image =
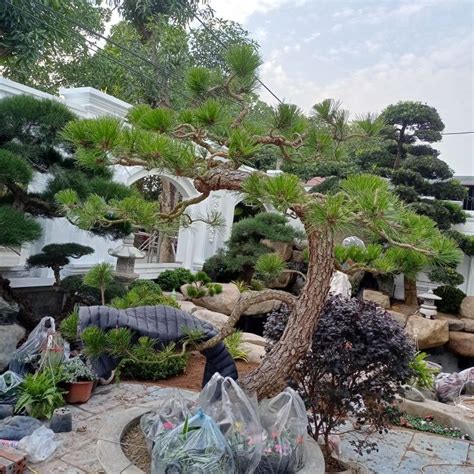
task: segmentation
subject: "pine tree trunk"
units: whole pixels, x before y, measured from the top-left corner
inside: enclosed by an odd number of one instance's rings
[[[404,282],[405,304],[407,305],[414,306],[418,306],[417,293],[416,280],[411,279],[404,275]]]
[[[169,212],[173,209],[174,205],[175,198],[175,193],[172,185],[167,179],[162,179],[161,183],[160,206],[161,212]],[[172,240],[169,236],[161,235],[159,241],[159,263],[170,263],[174,262],[174,257],[172,247]]]
[[[105,304],[105,285],[101,284],[100,286],[100,290],[101,304],[103,307]]]
[[[51,269],[53,269],[54,279],[55,279],[55,283],[54,285],[59,287],[60,285],[60,267],[55,266]]]
[[[273,396],[283,389],[294,371],[297,364],[305,355],[310,347],[314,331],[317,325],[329,290],[330,282],[334,270],[333,251],[333,238],[328,232],[308,232],[309,263],[306,283],[294,306],[293,310],[281,340],[277,343],[263,360],[261,365],[245,377],[241,382],[245,389],[256,393],[259,399]]]

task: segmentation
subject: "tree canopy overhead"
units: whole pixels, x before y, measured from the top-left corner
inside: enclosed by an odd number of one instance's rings
[[[334,245],[336,232],[363,228],[366,235],[393,248],[410,252],[428,259],[431,265],[455,265],[461,257],[455,243],[441,234],[431,220],[413,212],[391,192],[389,184],[383,178],[363,174],[351,176],[343,182],[339,191],[328,195],[306,192],[297,176],[283,173],[272,177],[262,172],[250,170],[242,165],[250,163],[263,147],[271,146],[284,162],[310,159],[317,160],[337,155],[342,144],[357,140],[368,142],[378,139],[386,124],[371,114],[349,122],[347,114],[336,101],[327,100],[315,106],[311,117],[306,116],[298,107],[287,103],[277,105],[265,120],[253,120],[249,107],[256,87],[261,58],[251,45],[238,45],[229,49],[226,55],[228,74],[216,75],[201,66],[188,71],[186,85],[192,98],[183,111],[139,105],[129,112],[129,127],[114,117],[72,121],[66,126],[63,136],[76,146],[76,161],[91,169],[102,169],[114,164],[142,166],[146,168],[157,168],[175,175],[192,179],[199,194],[191,199],[180,201],[170,211],[162,212],[158,204],[136,197],[108,201],[96,194],[83,199],[73,190],[63,190],[56,195],[69,219],[85,228],[128,222],[158,227],[177,220],[192,224],[194,216],[189,211],[189,207],[208,198],[213,191],[225,190],[242,192],[250,203],[262,202],[272,205],[276,210],[300,219],[304,225],[308,240],[309,261],[306,283],[298,299],[284,292],[269,290],[243,299],[229,319],[229,325],[251,304],[266,299],[280,299],[294,306],[290,322],[280,342],[274,346],[260,367],[244,380],[245,386],[263,396],[279,391],[308,347],[326,297],[334,267]],[[215,215],[207,217],[210,224],[219,224]]]

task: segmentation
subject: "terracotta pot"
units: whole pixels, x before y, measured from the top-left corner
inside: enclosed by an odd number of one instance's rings
[[[79,382],[68,384],[67,389],[68,391],[65,397],[66,401],[70,404],[78,404],[87,402],[91,397],[94,381],[83,381]]]

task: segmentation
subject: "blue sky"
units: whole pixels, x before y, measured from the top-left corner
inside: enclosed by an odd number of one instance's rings
[[[445,131],[474,130],[474,0],[262,0],[211,0],[210,4],[219,16],[241,22],[260,43],[264,61],[260,76],[280,97],[309,111],[312,105],[328,97],[342,100],[345,107],[353,113],[379,112],[387,105],[402,100],[420,100],[436,107],[446,125]],[[450,164],[459,175],[474,175],[474,135],[448,136],[437,146],[442,152],[442,158]],[[269,103],[273,99],[263,91],[261,96]]]

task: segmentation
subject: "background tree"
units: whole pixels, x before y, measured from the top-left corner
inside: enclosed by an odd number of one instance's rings
[[[279,299],[293,307],[287,328],[259,367],[242,380],[244,386],[262,398],[280,391],[309,347],[325,301],[334,267],[334,252],[335,233],[355,227],[362,228],[374,240],[378,238],[394,247],[409,249],[427,256],[433,265],[456,264],[461,256],[453,241],[441,235],[432,221],[411,211],[390,191],[388,183],[379,177],[364,175],[350,177],[342,183],[339,192],[332,195],[305,192],[298,177],[288,174],[271,177],[261,172],[241,168],[242,163],[250,161],[262,145],[272,145],[284,160],[296,160],[308,157],[318,158],[336,153],[339,145],[357,136],[369,140],[380,133],[383,123],[374,117],[368,116],[349,122],[347,113],[333,101],[325,101],[314,108],[314,120],[309,120],[296,106],[281,104],[276,107],[268,124],[249,120],[249,100],[257,85],[256,76],[262,60],[252,46],[236,46],[229,50],[226,57],[229,73],[220,79],[204,68],[192,69],[189,73],[187,84],[194,98],[185,112],[179,113],[169,109],[136,108],[129,113],[130,128],[117,121],[117,131],[112,138],[100,127],[101,119],[71,122],[63,134],[77,146],[77,153],[95,157],[97,165],[140,165],[146,168],[160,168],[175,175],[191,178],[199,195],[178,203],[170,212],[162,213],[159,208],[144,200],[134,199],[132,208],[128,199],[114,201],[112,206],[99,196],[91,195],[84,201],[72,190],[64,190],[56,196],[70,220],[83,227],[128,221],[166,222],[180,220],[190,226],[196,218],[188,211],[189,206],[204,201],[213,191],[224,190],[242,192],[250,203],[268,203],[278,211],[299,218],[304,226],[308,242],[308,267],[306,283],[298,297],[282,291],[268,290],[243,296],[219,335],[202,345],[201,349],[211,346],[231,333],[240,315],[252,304],[270,299]],[[216,89],[239,104],[238,110],[211,95]],[[210,225],[222,222],[211,214],[205,219]]]
[[[93,248],[74,243],[66,243],[64,244],[50,244],[43,247],[41,253],[32,255],[27,260],[27,266],[30,268],[35,267],[40,268],[44,267],[53,269],[55,281],[55,285],[59,287],[61,282],[60,273],[63,267],[69,264],[71,258],[76,259],[80,258],[83,256],[91,254],[95,251]]]
[[[100,293],[101,300],[101,304],[105,306],[105,292],[107,287],[114,279],[114,270],[112,265],[105,262],[103,262],[92,267],[84,276],[83,280],[86,285],[95,288],[99,289]]]

